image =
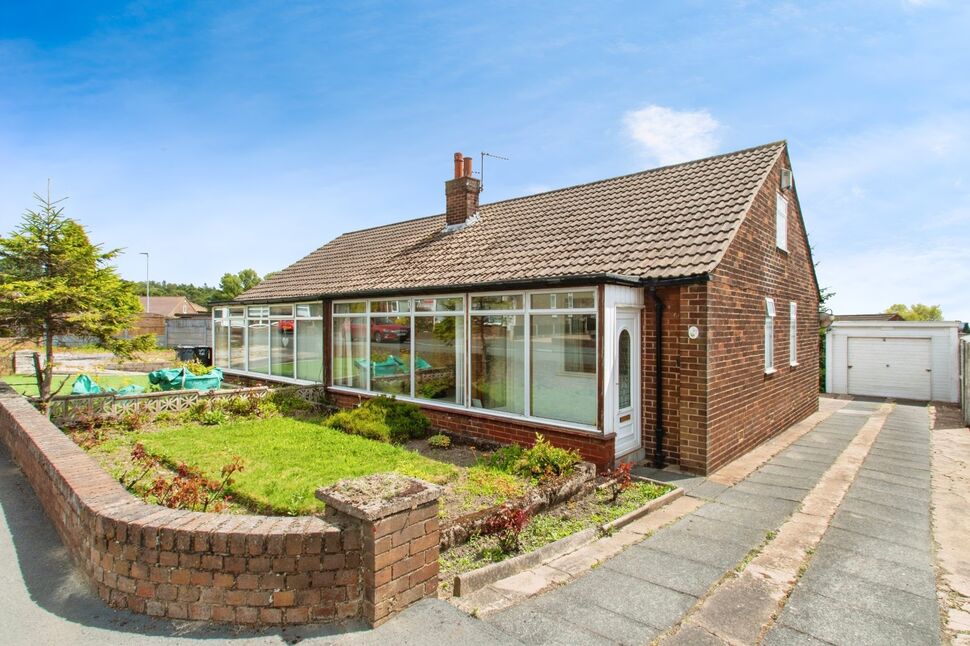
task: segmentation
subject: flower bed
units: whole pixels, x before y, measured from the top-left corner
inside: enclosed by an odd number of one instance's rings
[[[526,520],[517,537],[518,546],[512,547],[503,533],[507,534],[511,529],[499,527],[490,528],[495,533],[475,535],[465,544],[457,545],[442,553],[440,559],[442,585],[447,591],[454,576],[535,551],[551,543],[586,530],[598,528],[619,519],[670,492],[674,487],[653,482],[635,481],[631,486],[620,492],[615,501],[608,487],[598,488],[589,495],[574,498],[548,511],[536,514]],[[508,526],[515,526],[517,519],[509,519]]]

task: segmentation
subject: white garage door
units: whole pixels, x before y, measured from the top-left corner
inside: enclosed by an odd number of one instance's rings
[[[848,394],[923,400],[931,400],[931,341],[927,338],[887,338],[849,337],[848,342]]]

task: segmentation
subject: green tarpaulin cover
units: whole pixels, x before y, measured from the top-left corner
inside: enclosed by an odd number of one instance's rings
[[[76,395],[82,395],[106,393],[114,393],[123,395],[130,394],[135,394],[144,392],[144,388],[139,385],[131,385],[124,387],[119,390],[114,388],[108,387],[103,388],[100,386],[86,374],[82,374],[77,377],[72,386],[71,394]]]
[[[183,368],[178,369],[166,369],[154,371],[148,374],[149,381],[153,384],[159,385],[163,391],[184,389],[203,390],[215,390],[220,388],[223,377],[222,370],[215,368],[207,375],[195,375]]]

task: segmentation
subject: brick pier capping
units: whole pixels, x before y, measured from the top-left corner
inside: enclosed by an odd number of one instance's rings
[[[254,625],[285,625],[360,619],[377,626],[414,601],[436,595],[438,580],[438,488],[419,480],[388,474],[346,481],[316,493],[327,502],[326,517],[275,517],[191,512],[148,504],[130,494],[92,458],[10,387],[0,382],[0,437],[25,475],[69,552],[107,605],[153,616]]]

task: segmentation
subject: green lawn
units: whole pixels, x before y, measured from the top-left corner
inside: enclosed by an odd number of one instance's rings
[[[429,459],[409,450],[343,433],[315,422],[285,418],[234,421],[215,427],[192,425],[141,434],[138,439],[150,453],[160,456],[170,467],[182,462],[200,468],[209,477],[218,478],[221,467],[237,455],[243,459],[244,470],[236,475],[231,493],[241,502],[257,509],[264,508],[276,513],[301,514],[319,512],[324,506],[313,496],[316,489],[346,478],[393,471],[439,483],[458,478],[458,469],[452,465]]]
[[[91,374],[90,377],[103,388],[110,387],[118,389],[133,384],[140,385],[147,389],[149,384],[147,375],[117,375]],[[6,383],[13,387],[17,392],[29,396],[36,396],[38,392],[34,375],[12,375],[0,378]],[[68,380],[67,384],[60,390],[59,395],[70,395],[71,387],[77,375],[54,375],[51,388],[55,390],[63,381]]]

